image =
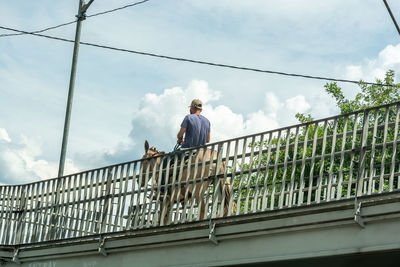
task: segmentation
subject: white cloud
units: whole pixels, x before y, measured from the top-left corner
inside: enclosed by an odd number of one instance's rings
[[[10,136],[9,138],[7,131],[3,128],[0,128],[0,141],[11,142]]]
[[[309,103],[308,103],[303,95],[297,95],[294,97],[290,98],[285,101],[286,107],[291,111],[295,113],[303,113],[310,109],[311,107]]]
[[[6,129],[1,129],[0,134],[4,138],[0,139],[0,182],[7,184],[17,184],[26,183],[39,180],[53,178],[57,176],[58,166],[58,162],[50,162],[40,158],[41,154],[41,145],[38,141],[30,139],[27,137],[22,135],[19,142],[13,142],[8,136]],[[78,172],[78,170],[74,165],[71,159],[67,159],[65,165],[65,173],[71,173]],[[9,140],[5,142],[1,142],[4,139]]]
[[[111,148],[83,153],[77,153],[74,157],[74,161],[78,163],[80,167],[86,169],[138,159],[143,155],[143,142],[148,139],[151,144],[162,150],[171,151],[176,141],[176,136],[183,118],[189,111],[188,106],[193,98],[200,98],[204,103],[204,115],[211,121],[211,141],[213,142],[274,129],[292,123],[297,123],[294,117],[295,112],[305,112],[311,108],[303,94],[281,101],[273,92],[266,92],[264,96],[264,104],[247,114],[236,113],[227,105],[215,105],[214,102],[222,98],[222,94],[218,91],[211,88],[206,81],[192,80],[187,87],[176,87],[165,89],[161,94],[149,93],[142,98],[139,105],[132,118],[132,126],[128,139]],[[12,141],[5,129],[0,129],[0,182],[14,184],[30,182],[36,180],[52,178],[57,175],[58,162],[53,162],[43,159],[41,148],[42,144],[36,140],[21,135],[19,142]],[[79,170],[69,158],[66,162],[66,173],[73,173]]]
[[[213,105],[213,101],[220,99],[222,96],[220,92],[210,88],[206,81],[193,80],[186,88],[176,87],[170,89],[166,89],[159,95],[151,93],[145,95],[140,104],[139,108],[134,114],[132,121],[132,129],[130,133],[130,137],[133,141],[130,149],[137,158],[142,154],[142,145],[145,140],[149,140],[151,144],[162,150],[171,151],[176,141],[176,135],[180,127],[180,123],[189,110],[187,106],[193,98],[200,98],[204,103],[204,108],[203,115],[207,117],[211,123],[211,141],[213,142],[241,136],[254,133],[270,130],[289,123],[297,123],[294,114],[298,112],[304,112],[310,109],[310,106],[303,95],[298,95],[281,102],[273,92],[265,92],[265,104],[248,114],[235,113],[228,105]],[[118,151],[115,150],[115,156],[118,156]]]
[[[394,46],[390,45],[386,46],[378,55],[376,59],[366,59],[364,64],[354,65],[349,65],[345,67],[346,72],[345,76],[350,79],[357,80],[362,79],[366,81],[373,81],[377,78],[382,79],[385,77],[385,73],[390,69],[399,70],[400,66],[400,43]]]

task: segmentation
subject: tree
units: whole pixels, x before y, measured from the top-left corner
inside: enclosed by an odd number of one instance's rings
[[[369,179],[365,184],[369,193],[385,190],[397,183],[385,178],[389,174],[393,175],[393,163],[400,149],[395,141],[387,145],[399,135],[391,126],[400,112],[393,108],[379,108],[366,113],[360,112],[355,115],[350,115],[327,121],[315,122],[310,114],[296,114],[296,118],[303,124],[298,127],[296,133],[288,132],[278,136],[272,136],[269,140],[249,144],[249,148],[253,147],[264,152],[255,155],[245,164],[241,163],[245,174],[234,179],[233,184],[236,189],[236,197],[247,201],[240,201],[240,211],[252,210],[255,206],[282,206],[282,201],[290,202],[288,195],[285,191],[298,189],[296,203],[320,201],[330,194],[338,199],[355,195],[357,177],[363,176],[362,181]],[[337,83],[329,83],[325,85],[326,92],[333,97],[339,109],[341,114],[345,114],[399,101],[400,97],[400,84],[395,84],[395,74],[393,70],[388,70],[384,80],[376,80],[377,85],[364,84],[361,80],[359,84],[361,91],[352,99],[346,98]],[[364,153],[356,152],[364,143],[370,147],[368,151]],[[308,159],[300,164],[291,164],[304,158]],[[336,155],[338,151],[347,151],[341,155]],[[362,129],[366,129],[366,136],[362,135]],[[261,168],[262,172],[257,172],[250,171]],[[327,183],[335,183],[331,188]],[[360,161],[365,163],[359,168]],[[262,198],[260,192],[265,192]],[[317,191],[316,188],[325,188]],[[250,199],[258,199],[248,201],[250,194]],[[274,193],[278,193],[275,198]]]
[[[340,109],[340,115],[359,110],[400,101],[400,83],[395,84],[395,73],[392,69],[386,72],[384,80],[376,79],[376,85],[370,85],[360,81],[359,85],[361,90],[361,92],[356,95],[354,99],[347,99],[344,95],[342,89],[338,86],[336,82],[328,83],[324,86],[327,93],[333,97],[336,102],[337,107]],[[310,114],[307,115],[298,113],[294,116],[302,123],[312,121],[313,119]]]

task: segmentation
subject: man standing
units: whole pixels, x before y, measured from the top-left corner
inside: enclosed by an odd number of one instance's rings
[[[198,99],[194,99],[191,103],[190,108],[190,114],[185,116],[184,120],[181,124],[181,128],[177,135],[177,143],[181,144],[181,148],[187,148],[199,146],[203,146],[210,141],[210,124],[209,120],[205,117],[201,115],[202,109],[202,101]]]
[[[202,146],[210,141],[210,124],[209,120],[205,117],[201,115],[202,109],[202,101],[198,99],[194,99],[191,103],[190,108],[190,114],[186,115],[182,123],[181,124],[181,128],[177,135],[177,143],[181,146],[172,152],[177,152],[183,148],[189,148],[198,146]],[[167,167],[168,157],[164,158],[162,165],[164,170]],[[170,164],[172,165],[175,161],[175,154],[170,155]],[[161,185],[165,185],[165,172],[162,173]],[[164,187],[161,188],[161,193],[164,193]]]

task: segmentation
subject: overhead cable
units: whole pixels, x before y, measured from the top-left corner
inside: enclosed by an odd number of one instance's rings
[[[361,82],[364,84],[380,86],[391,86],[393,85],[384,84],[369,82],[359,81],[344,79],[340,79],[325,77],[307,75],[291,73],[282,72],[269,70],[264,70],[255,68],[245,67],[216,63],[197,60],[163,55],[152,53],[138,51],[134,50],[119,48],[97,44],[86,42],[81,41],[80,44],[88,46],[101,48],[111,50],[130,53],[141,55],[167,59],[172,60],[192,63],[226,68],[241,70],[263,73],[281,75],[293,77],[297,77],[311,79],[323,80],[335,82],[341,82],[358,84]],[[7,27],[0,26],[0,30],[1,29],[32,35],[50,39],[73,43],[75,42],[69,39],[53,36],[47,35],[28,32]]]
[[[61,24],[56,26],[50,27],[44,29],[31,32],[26,32],[28,33],[22,32],[22,33],[4,34],[0,34],[0,37],[16,36],[18,35],[31,34],[35,34],[44,32],[50,30],[65,26],[75,23],[78,20],[75,20],[73,21]]]
[[[16,36],[19,35],[30,34],[41,33],[46,31],[51,30],[65,26],[72,24],[73,24],[78,21],[76,20],[68,22],[65,23],[50,27],[40,30],[34,31],[27,33],[24,32],[20,33],[4,34],[0,34],[0,37]],[[114,12],[120,10],[138,5],[149,1],[151,0],[144,0],[142,1],[141,1],[130,4],[117,8],[101,12],[85,16],[88,18],[106,14]]]
[[[400,36],[400,29],[392,12],[389,5],[386,0],[383,0],[384,3],[388,11],[389,15],[390,15],[395,26]]]
[[[140,1],[135,3],[130,4],[117,8],[102,12],[96,13],[97,14],[87,15],[88,19],[89,17],[93,17],[97,16],[102,15],[113,12],[127,8],[132,7],[137,5],[142,4],[151,0],[142,0],[144,1]]]

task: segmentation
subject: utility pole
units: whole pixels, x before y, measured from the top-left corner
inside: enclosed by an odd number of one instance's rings
[[[72,62],[70,78],[69,87],[68,97],[66,111],[64,127],[60,159],[59,165],[58,176],[59,177],[63,176],[64,171],[65,159],[67,147],[69,130],[71,113],[73,97],[74,89],[76,74],[76,70],[79,48],[82,21],[86,19],[86,12],[87,10],[94,0],[90,0],[86,5],[84,0],[79,0],[79,6],[77,18],[77,22],[76,29],[74,46]]]

